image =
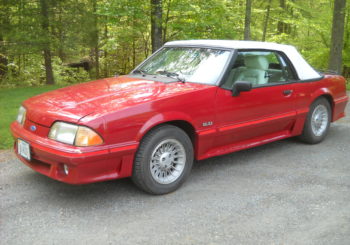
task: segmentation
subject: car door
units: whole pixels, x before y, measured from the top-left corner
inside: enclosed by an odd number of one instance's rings
[[[263,141],[268,141],[274,139],[282,138],[289,134],[295,121],[296,115],[294,88],[294,75],[288,61],[283,54],[273,51],[244,51],[238,53],[236,60],[225,83],[219,88],[216,96],[217,120],[218,137],[215,143],[216,147],[233,144],[249,144],[243,147],[248,147]],[[247,81],[252,83],[252,90],[247,92],[242,92],[237,96],[232,96],[232,85],[238,81]]]

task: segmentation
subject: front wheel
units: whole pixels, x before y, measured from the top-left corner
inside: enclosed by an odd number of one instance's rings
[[[154,194],[165,194],[176,190],[185,180],[189,174],[192,167],[193,159],[193,148],[191,140],[185,132],[179,128],[171,125],[163,125],[150,131],[141,142],[135,157],[132,179],[137,186],[147,192]]]
[[[298,137],[303,141],[310,144],[316,144],[320,142],[324,139],[328,132],[330,124],[331,118],[331,107],[326,98],[320,97],[311,104],[310,109],[307,117],[302,134]]]

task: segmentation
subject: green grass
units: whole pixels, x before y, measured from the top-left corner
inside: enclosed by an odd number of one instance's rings
[[[35,95],[39,94],[62,87],[62,85],[45,85],[47,86],[34,87],[12,88],[0,89],[0,149],[6,149],[11,148],[13,144],[13,140],[9,129],[11,122],[15,120],[17,115],[18,109],[21,103],[25,100]]]

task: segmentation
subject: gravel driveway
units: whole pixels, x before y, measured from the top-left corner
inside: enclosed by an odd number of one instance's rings
[[[12,151],[0,151],[0,244],[159,244],[326,244],[350,244],[350,121],[349,116],[331,126],[329,134],[325,141],[318,145],[305,145],[294,139],[288,139],[236,153],[201,161],[195,164],[189,179],[177,192],[162,196],[150,196],[138,190],[129,179],[79,186],[72,186],[52,180],[33,171],[15,159]],[[350,115],[349,105],[346,113]]]

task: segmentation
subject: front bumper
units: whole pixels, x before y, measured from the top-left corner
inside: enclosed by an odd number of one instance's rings
[[[130,177],[132,173],[133,158],[138,145],[137,141],[124,144],[95,146],[93,147],[76,147],[57,142],[50,139],[38,136],[25,129],[16,121],[11,124],[11,131],[15,141],[14,147],[17,157],[24,163],[36,171],[49,177],[70,184],[83,184],[114,179],[126,177]],[[17,139],[19,138],[30,144],[31,157],[30,161],[17,154]],[[63,168],[64,165],[68,166],[69,172],[66,176]]]

